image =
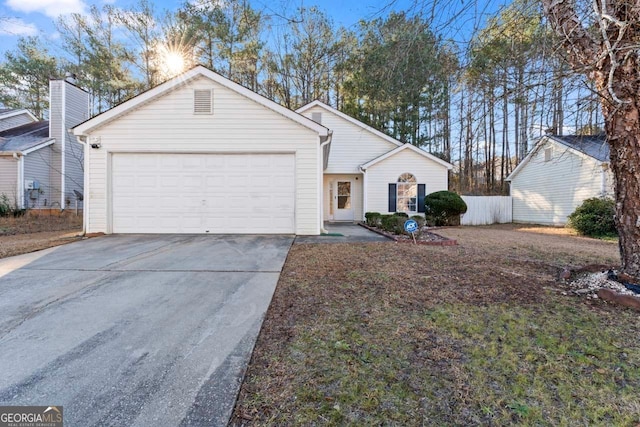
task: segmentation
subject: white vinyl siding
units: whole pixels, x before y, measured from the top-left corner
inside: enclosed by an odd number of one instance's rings
[[[35,199],[30,198],[29,190],[25,190],[25,197],[24,195],[25,205],[29,208],[49,208],[51,204],[50,177],[50,170],[52,149],[51,145],[32,152],[24,157],[24,179],[38,181],[41,191],[34,192]]]
[[[602,196],[602,171],[601,162],[587,156],[579,155],[562,145],[549,140],[537,150],[519,172],[513,178],[511,185],[511,193],[513,200],[513,222],[555,225],[566,225],[568,215],[587,198]],[[605,173],[607,194],[611,195],[613,179],[609,171]],[[545,162],[545,154],[550,147],[552,154],[551,158]]]
[[[33,118],[29,114],[25,112],[24,113],[13,115],[9,117],[5,118],[0,118],[0,131],[2,131],[16,127],[26,124],[34,122]]]
[[[330,151],[328,166],[324,171],[325,174],[345,174],[360,173],[359,166],[368,162],[392,150],[398,146],[363,128],[354,124],[319,106],[314,106],[302,114],[312,119],[314,113],[321,113],[322,125],[332,130],[333,134]]]
[[[324,212],[323,217],[325,221],[332,220],[334,219],[332,209],[336,208],[335,194],[333,194],[334,198],[333,202],[331,199],[332,194],[331,187],[336,181],[352,181],[351,194],[351,200],[354,210],[354,220],[359,221],[364,220],[363,203],[363,178],[362,174],[352,175],[330,175],[324,174],[324,201],[323,206]]]
[[[366,172],[367,186],[367,204],[366,211],[371,212],[388,213],[388,188],[390,183],[396,184],[401,174],[408,173],[414,175],[417,184],[425,184],[425,194],[448,189],[448,171],[446,167],[428,159],[421,155],[410,150],[406,149],[370,167]]]
[[[89,148],[88,205],[87,232],[111,232],[110,228],[108,163],[109,153],[131,152],[178,153],[233,153],[237,154],[258,153],[272,153],[293,154],[295,158],[295,214],[296,234],[318,234],[320,221],[318,209],[319,141],[317,133],[201,75],[91,132],[89,143],[99,141],[102,147],[98,149]],[[193,115],[193,91],[195,90],[214,90],[216,110],[214,115]]]
[[[19,201],[19,196],[17,193],[17,183],[19,162],[11,156],[0,156],[0,195],[6,195],[12,205]]]

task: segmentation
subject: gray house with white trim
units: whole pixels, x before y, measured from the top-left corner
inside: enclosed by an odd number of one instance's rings
[[[0,110],[0,195],[4,194],[13,206],[19,208],[42,209],[62,209],[73,208],[77,205],[81,207],[84,182],[84,147],[68,129],[89,118],[89,100],[88,93],[67,80],[50,80],[50,112],[48,121],[37,121],[33,115],[25,110]]]

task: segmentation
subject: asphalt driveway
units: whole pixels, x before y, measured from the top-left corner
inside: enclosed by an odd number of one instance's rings
[[[128,235],[96,238],[0,261],[0,405],[63,405],[65,425],[179,426],[226,425],[247,363],[293,238],[285,236],[222,236]]]

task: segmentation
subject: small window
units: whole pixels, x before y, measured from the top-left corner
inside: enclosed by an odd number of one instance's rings
[[[397,187],[397,211],[399,212],[416,213],[418,208],[417,203],[417,196],[418,188],[415,176],[409,173],[404,173],[398,178]]]
[[[213,90],[200,90],[196,89],[194,92],[194,114],[213,114]]]
[[[551,161],[552,159],[552,148],[546,148],[544,152],[544,161],[547,162]]]
[[[320,112],[312,112],[312,116],[311,119],[315,122],[319,124],[322,124],[322,113]]]

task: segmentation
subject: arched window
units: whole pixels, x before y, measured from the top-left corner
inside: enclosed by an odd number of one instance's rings
[[[397,185],[397,212],[417,213],[417,197],[418,193],[417,182],[415,176],[409,173],[404,173],[398,178]]]

